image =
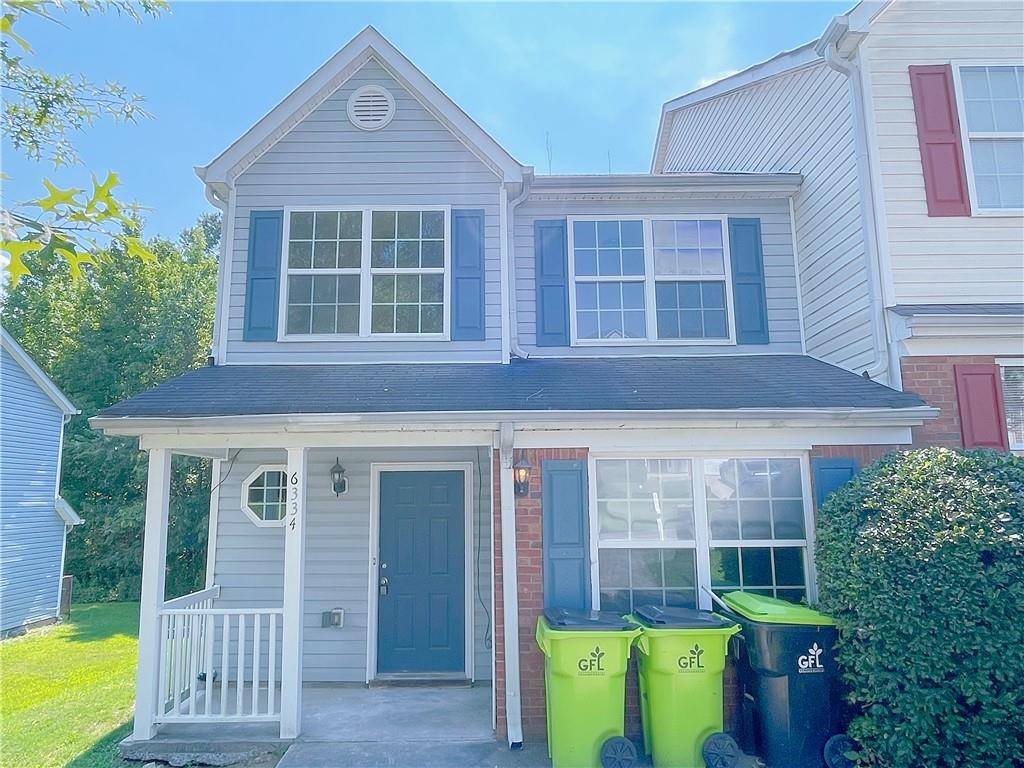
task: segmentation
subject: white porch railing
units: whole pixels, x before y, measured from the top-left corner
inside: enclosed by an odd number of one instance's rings
[[[213,600],[219,597],[219,586],[164,602],[158,613],[160,622],[159,689],[155,723],[210,721],[230,722],[275,721],[280,720],[278,658],[278,639],[281,626],[282,608],[250,608],[232,609],[212,607]]]

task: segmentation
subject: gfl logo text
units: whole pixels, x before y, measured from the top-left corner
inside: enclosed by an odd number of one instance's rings
[[[798,657],[798,668],[800,673],[816,672],[820,672],[824,670],[821,660],[823,650],[816,642],[808,649],[807,653]]]

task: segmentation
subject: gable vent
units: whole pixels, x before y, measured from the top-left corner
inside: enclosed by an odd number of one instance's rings
[[[347,104],[347,113],[351,123],[362,130],[373,131],[383,128],[392,120],[395,112],[395,102],[391,93],[382,87],[374,85],[369,85],[358,88],[349,98]]]

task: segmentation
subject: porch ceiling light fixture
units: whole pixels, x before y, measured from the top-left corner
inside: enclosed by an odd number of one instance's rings
[[[346,493],[348,489],[348,480],[345,476],[345,469],[340,464],[340,460],[336,456],[336,462],[330,471],[332,483],[332,488],[336,495],[339,496]]]
[[[514,487],[515,496],[520,497],[526,496],[529,491],[529,483],[532,467],[525,457],[521,455],[518,461],[513,465]]]

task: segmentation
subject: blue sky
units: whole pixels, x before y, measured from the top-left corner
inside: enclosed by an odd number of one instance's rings
[[[517,159],[547,173],[546,136],[550,136],[553,173],[596,173],[613,172],[647,172],[662,102],[819,36],[831,17],[848,9],[852,2],[770,3],[419,3],[175,2],[167,14],[139,25],[115,15],[64,16],[65,26],[27,20],[19,27],[36,51],[33,62],[52,71],[80,73],[95,81],[117,80],[144,96],[152,119],[126,125],[99,121],[76,141],[85,166],[55,171],[48,162],[31,163],[4,144],[5,199],[9,202],[33,195],[43,175],[62,186],[86,184],[89,171],[117,170],[122,179],[121,197],[152,209],[147,216],[147,234],[175,235],[209,207],[191,168],[210,161],[367,24],[373,24]]]

